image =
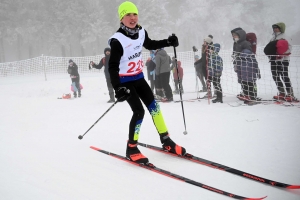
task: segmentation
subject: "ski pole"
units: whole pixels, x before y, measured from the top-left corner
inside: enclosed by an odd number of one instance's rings
[[[78,138],[79,139],[81,140],[82,139],[84,135],[86,135],[89,130],[93,128],[95,124],[97,124],[99,120],[103,118],[111,109],[113,107],[119,102],[117,101],[113,103],[106,111],[92,126],[82,135],[79,135]]]
[[[185,117],[183,104],[182,95],[182,87],[180,78],[179,73],[179,72],[177,64],[177,57],[176,50],[175,46],[173,46],[174,50],[175,63],[176,71],[177,69],[178,79],[179,91],[180,97],[183,116],[183,118],[185,130],[183,133],[185,135],[187,134],[186,127]],[[175,36],[174,32],[172,35],[173,36]]]

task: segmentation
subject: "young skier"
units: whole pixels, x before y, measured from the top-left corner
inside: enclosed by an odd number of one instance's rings
[[[131,108],[133,113],[129,126],[129,139],[127,143],[126,156],[131,161],[145,164],[149,162],[148,158],[143,155],[137,147],[140,130],[144,115],[144,109],[142,103],[146,106],[150,113],[159,135],[163,148],[170,152],[180,155],[184,155],[186,152],[185,148],[181,147],[171,140],[158,103],[155,100],[151,89],[144,78],[143,70],[142,51],[143,46],[149,50],[159,49],[165,47],[174,46],[174,47],[178,46],[178,38],[174,35],[168,37],[167,39],[156,41],[150,39],[145,29],[138,24],[138,9],[132,2],[126,1],[119,6],[118,11],[120,22],[120,27],[116,33],[109,39],[108,43],[111,47],[111,55],[109,63],[109,70],[112,84],[115,90],[117,100],[121,102],[126,100]]]
[[[78,97],[80,97],[81,97],[80,79],[80,76],[78,72],[78,66],[74,63],[72,59],[70,59],[69,62],[68,70],[66,71],[70,74],[72,85],[72,87],[76,87],[78,89],[74,89],[73,96],[74,94],[74,98],[76,98],[77,97],[77,93],[76,93],[78,90]]]

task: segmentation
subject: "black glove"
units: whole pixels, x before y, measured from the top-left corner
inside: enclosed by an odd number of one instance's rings
[[[179,44],[177,36],[173,35],[172,35],[168,37],[167,42],[170,46],[174,46],[175,47],[179,46]]]
[[[118,87],[115,91],[116,95],[115,96],[117,99],[117,101],[122,102],[126,100],[130,97],[130,90],[128,88],[124,87]]]
[[[195,46],[191,47],[193,48],[193,52],[197,52],[198,50]]]
[[[89,65],[89,69],[90,71],[93,67],[95,63],[92,61],[90,61]]]

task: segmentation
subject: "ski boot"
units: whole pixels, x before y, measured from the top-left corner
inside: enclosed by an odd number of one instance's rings
[[[217,102],[222,103],[223,103],[223,97],[222,92],[217,91],[216,96],[217,96],[215,100],[214,98],[212,101],[212,103],[219,103]]]
[[[162,134],[160,134],[160,138],[162,145],[163,149],[167,150],[168,152],[183,156],[186,154],[186,149],[178,145],[173,141],[170,138],[168,132]]]
[[[132,141],[128,140],[127,145],[126,154],[126,158],[131,161],[138,163],[145,164],[149,163],[149,162],[148,158],[143,155],[137,147],[137,141]]]

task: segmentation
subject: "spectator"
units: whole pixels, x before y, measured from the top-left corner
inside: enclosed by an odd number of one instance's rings
[[[147,76],[150,83],[151,90],[154,92],[155,84],[155,71],[156,65],[151,58],[152,57],[149,57],[147,60],[146,64],[147,68]],[[152,54],[151,50],[150,52],[150,55]]]
[[[206,37],[203,42],[202,49],[201,60],[200,58],[202,73],[203,71],[203,75],[206,81],[207,78],[207,67],[208,53],[207,51],[213,48],[213,39],[212,41],[211,37]]]
[[[208,79],[207,81],[209,85],[211,81],[212,82],[216,91],[215,93],[216,95],[216,99],[212,100],[213,103],[217,103],[218,102],[223,103],[223,98],[222,89],[220,81],[221,81],[221,77],[223,69],[223,61],[221,57],[218,54],[220,50],[220,44],[216,43],[212,45],[214,46],[214,48],[210,50],[210,58],[208,61]]]
[[[176,60],[178,61],[177,62],[178,74],[177,71],[175,63],[175,57],[172,57],[172,62],[171,69],[173,73],[173,76],[175,85],[175,89],[174,93],[177,94],[179,94],[179,89],[178,84],[179,86],[178,76],[180,80],[180,83],[181,93],[184,93],[183,86],[183,74],[184,76],[183,71],[183,69],[181,65],[181,61]],[[179,73],[179,77],[178,75]]]
[[[231,34],[234,42],[233,43],[233,51],[232,55],[233,61],[233,65],[236,66],[235,56],[235,52],[237,43],[235,40],[234,35],[236,31],[243,30],[242,28],[238,27],[236,28],[232,30],[231,29]],[[242,86],[241,84],[241,91],[237,96],[237,98],[244,97],[244,95],[242,91],[243,91]],[[239,80],[238,83],[240,84]]]
[[[200,60],[201,65],[201,69],[203,73],[204,78],[207,82],[208,76],[208,70],[207,66],[208,62],[207,62],[210,58],[210,50],[213,50],[213,42],[211,37],[206,37],[204,40],[202,47],[202,56]],[[212,97],[212,91],[211,93],[210,83],[206,82],[207,93],[201,98],[207,98]],[[216,90],[214,93],[214,97],[216,94]]]
[[[100,61],[98,65],[96,65],[92,60],[91,63],[92,67],[100,70],[103,66],[104,68],[104,72],[106,80],[106,82],[109,93],[110,98],[108,102],[106,103],[111,103],[115,102],[114,91],[111,83],[109,71],[109,64],[111,49],[109,48],[105,48],[104,51],[104,55],[105,55]]]
[[[275,43],[274,41],[282,40],[286,40],[288,44],[287,51],[283,52],[282,56],[272,56],[270,57],[271,69],[272,77],[275,82],[276,85],[279,93],[272,98],[279,100],[284,100],[290,102],[294,101],[298,101],[294,96],[293,90],[289,76],[288,72],[289,66],[290,55],[292,50],[292,46],[290,42],[290,39],[286,36],[285,31],[286,28],[284,23],[280,22],[272,25],[273,31],[273,35],[271,39],[269,44],[266,46],[272,46],[272,42]],[[278,54],[278,51],[275,53]],[[274,48],[275,50],[275,45]]]
[[[76,63],[71,59],[69,60],[69,64],[67,72],[70,74],[72,85],[74,91],[73,94],[75,99],[77,96],[77,90],[78,92],[78,97],[81,97],[80,79],[80,76],[78,72],[78,67]]]
[[[156,100],[160,100],[164,98],[165,96],[164,91],[162,87],[160,82],[159,75],[156,74],[156,70],[154,70],[153,72],[152,70],[152,74],[155,78],[154,81],[155,91],[155,95],[154,95]],[[155,65],[155,69],[156,69],[156,62],[155,58],[156,50],[150,50],[150,55],[151,59]]]
[[[233,36],[236,43],[234,51],[234,55],[235,71],[237,74],[238,78],[238,82],[241,83],[242,89],[244,95],[238,97],[239,99],[244,101],[246,102],[253,101],[257,100],[257,92],[256,81],[258,77],[260,77],[258,65],[254,53],[253,55],[251,44],[247,41],[246,40],[246,32],[243,30],[238,30],[234,32],[233,31]]]
[[[202,85],[202,90],[198,91],[201,92],[207,92],[206,84],[204,78],[203,72],[201,66],[201,61],[199,55],[195,55],[194,57],[195,63],[194,61],[194,65],[196,72],[197,76],[199,79]]]
[[[171,69],[170,68],[171,60],[169,56],[165,50],[163,49],[157,49],[155,56],[156,70],[155,69],[156,75],[157,77],[158,75],[159,82],[161,87],[165,93],[165,99],[164,97],[163,101],[173,101],[173,97],[172,90],[169,83],[170,81],[170,73]]]

